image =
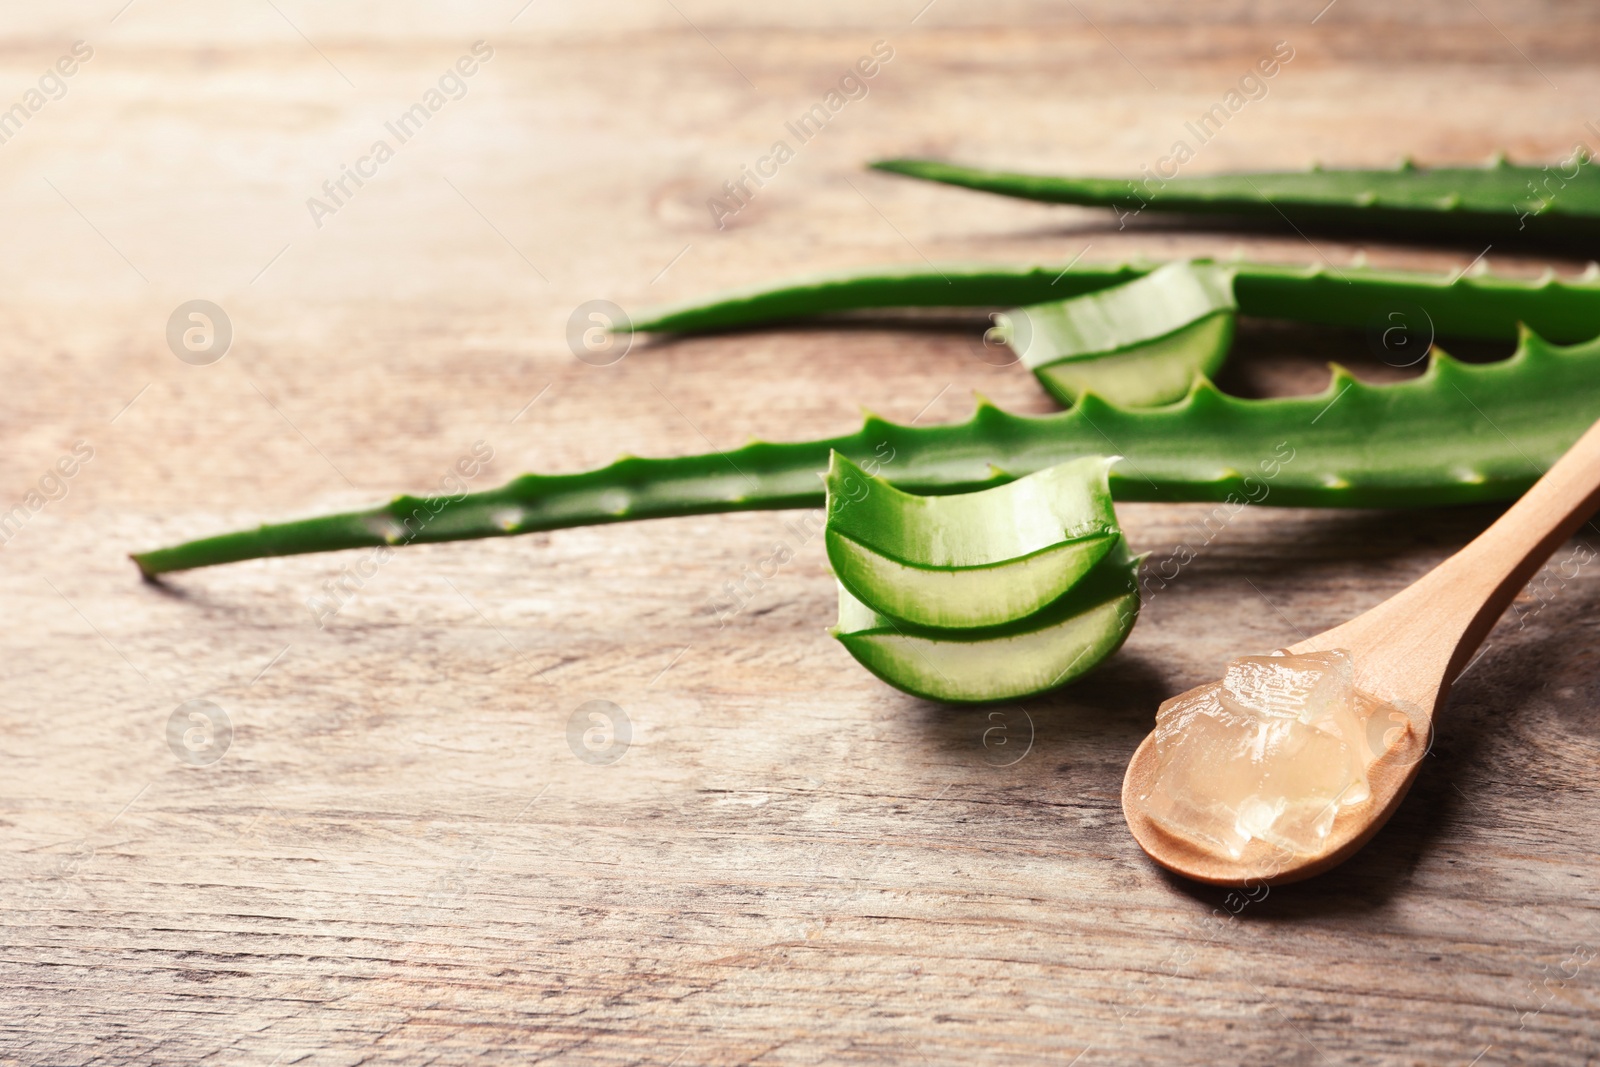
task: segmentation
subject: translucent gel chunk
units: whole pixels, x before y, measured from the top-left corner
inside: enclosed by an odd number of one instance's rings
[[[1161,706],[1155,738],[1161,772],[1155,789],[1144,799],[1148,815],[1173,829],[1196,836],[1236,857],[1251,837],[1236,830],[1236,813],[1230,809],[1230,799],[1247,796],[1257,779],[1252,752],[1258,731],[1256,722],[1227,710],[1218,699],[1219,686],[1208,685],[1171,699]]]
[[[1367,741],[1367,716],[1387,707],[1355,689],[1353,665],[1347,652],[1239,658],[1229,665],[1223,681],[1195,689],[1166,701],[1158,711],[1155,738],[1158,771],[1153,788],[1140,801],[1147,815],[1173,832],[1210,845],[1236,859],[1253,838],[1293,852],[1318,852],[1329,834],[1338,810],[1369,798],[1366,767],[1377,755]]]
[[[1298,719],[1308,723],[1327,715],[1331,705],[1349,702],[1353,687],[1353,672],[1348,654],[1337,652],[1295,656],[1242,657],[1229,664],[1222,683],[1223,697],[1258,714]]]

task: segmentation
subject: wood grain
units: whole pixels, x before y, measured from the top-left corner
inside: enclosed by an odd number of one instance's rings
[[[77,38],[96,54],[0,151],[3,507],[21,503],[80,439],[95,453],[3,546],[7,684],[0,691],[0,1063],[798,1063],[934,1062],[1579,1063],[1598,1056],[1596,627],[1592,532],[1557,553],[1458,685],[1411,797],[1370,847],[1335,873],[1252,900],[1170,879],[1139,853],[1117,806],[1122,771],[1163,697],[1215,676],[1225,659],[1333,626],[1415,579],[1486,526],[1493,508],[1411,514],[1123,507],[1132,542],[1163,560],[1182,542],[1199,554],[1151,598],[1126,650],[1080,686],[991,715],[932,706],[883,688],[825,636],[834,594],[819,541],[796,538],[777,513],[686,519],[402,551],[381,565],[323,628],[307,604],[366,554],[259,561],[141,585],[127,550],[431,488],[481,439],[496,456],[479,481],[736,444],[750,434],[793,440],[852,428],[861,405],[902,421],[964,416],[975,390],[1016,411],[1047,408],[1025,373],[987,363],[971,324],[747,333],[639,346],[608,368],[576,361],[563,338],[569,313],[590,298],[636,307],[790,273],[871,263],[1229,252],[1344,263],[1359,249],[1324,235],[1221,236],[918,186],[858,169],[870,156],[933,153],[997,164],[1123,173],[1155,158],[1280,39],[1297,57],[1190,165],[1199,170],[1331,162],[1564,156],[1592,116],[1596,29],[1578,4],[1338,5],[1181,5],[742,5],[371,4],[202,6],[53,4],[9,19],[0,51],[0,103],[20,98]],[[1245,326],[1229,388],[1272,394],[1319,389],[1329,357],[1392,378],[1361,336]],[[880,39],[896,49],[882,73],[720,231],[705,206]],[[305,206],[480,38],[495,57],[319,229]],[[233,348],[210,367],[180,363],[164,337],[174,307],[203,297],[226,309]],[[195,698],[226,710],[233,737],[218,761],[192,766],[167,745],[169,717]],[[632,721],[631,746],[609,766],[577,758],[567,724],[586,700],[612,700]],[[1464,268],[1480,248],[1372,249],[1374,262]],[[743,577],[788,537],[796,558],[759,587]],[[752,598],[720,628],[714,601],[743,579]],[[1533,272],[1543,258],[1493,249],[1496,266]]]

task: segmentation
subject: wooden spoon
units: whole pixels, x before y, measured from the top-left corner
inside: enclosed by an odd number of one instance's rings
[[[1445,701],[1449,688],[1513,599],[1551,555],[1600,507],[1600,425],[1598,421],[1505,513],[1473,541],[1409,587],[1352,620],[1290,647],[1291,654],[1342,649],[1352,653],[1356,687],[1392,705],[1409,719],[1409,727],[1368,769],[1371,794],[1368,800],[1340,809],[1321,852],[1295,855],[1253,839],[1236,860],[1168,832],[1141,812],[1136,798],[1149,794],[1158,769],[1153,733],[1135,751],[1124,780],[1122,804],[1130,830],[1141,848],[1161,866],[1196,881],[1226,886],[1287,883],[1315,875],[1349,858],[1390,818],[1408,790],[1432,741],[1433,717]]]

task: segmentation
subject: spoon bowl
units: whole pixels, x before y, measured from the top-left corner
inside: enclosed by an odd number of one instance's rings
[[[1289,647],[1291,654],[1343,650],[1353,657],[1355,686],[1403,716],[1404,732],[1384,731],[1390,743],[1367,768],[1371,796],[1359,803],[1340,807],[1322,847],[1316,853],[1296,853],[1252,839],[1236,859],[1165,830],[1142,811],[1137,800],[1151,792],[1159,770],[1153,733],[1136,750],[1124,778],[1123,811],[1136,842],[1157,864],[1193,880],[1227,886],[1288,883],[1315,875],[1348,859],[1382,827],[1403,801],[1432,742],[1435,716],[1445,702],[1450,688],[1510,602],[1548,559],[1600,506],[1600,425],[1598,421],[1506,512],[1472,542],[1410,586],[1352,620]]]
[[[1122,804],[1130,830],[1142,850],[1163,867],[1196,881],[1223,886],[1276,885],[1305,879],[1336,866],[1359,850],[1387,821],[1398,808],[1416,776],[1433,740],[1430,718],[1420,729],[1413,723],[1367,770],[1370,795],[1364,802],[1339,808],[1322,849],[1314,854],[1292,853],[1258,839],[1250,841],[1235,859],[1167,831],[1142,811],[1135,800],[1151,791],[1158,766],[1153,734],[1144,740],[1134,754],[1123,783]],[[1294,652],[1321,651],[1307,643],[1294,647]]]

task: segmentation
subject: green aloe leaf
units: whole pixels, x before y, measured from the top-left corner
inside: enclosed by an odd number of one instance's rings
[[[1132,281],[1069,299],[1019,308],[997,317],[999,332],[1050,393],[1069,406],[1087,391],[1124,406],[1150,406],[1178,401],[1187,393],[1196,377],[1213,377],[1226,358],[1235,325],[1232,271],[1204,261],[1171,263]]]
[[[1513,357],[1496,363],[1464,365],[1436,350],[1425,375],[1389,385],[1362,384],[1337,367],[1328,388],[1318,396],[1254,400],[1225,396],[1203,379],[1179,404],[1143,409],[1119,408],[1089,394],[1067,412],[1035,417],[1011,415],[985,403],[965,423],[925,427],[896,425],[871,416],[857,432],[827,439],[783,444],[758,442],[727,452],[658,459],[626,457],[604,468],[569,475],[524,475],[496,489],[454,497],[398,497],[379,508],[242,530],[133,556],[145,575],[262,557],[371,546],[448,541],[679,515],[819,506],[824,501],[820,476],[833,450],[860,462],[874,460],[899,489],[919,493],[954,493],[991,487],[1066,461],[1115,451],[1124,456],[1110,470],[1110,488],[1116,500],[1203,501],[1291,506],[1412,507],[1506,500],[1520,495],[1600,414],[1600,340],[1560,349],[1528,333]]]
[[[1592,265],[1580,278],[1560,279],[1550,270],[1538,279],[1516,279],[1487,273],[1439,274],[1322,265],[1305,267],[1235,261],[1225,264],[1235,277],[1234,292],[1241,315],[1340,327],[1402,326],[1424,342],[1433,336],[1515,341],[1523,323],[1548,340],[1569,344],[1600,336],[1600,268]],[[1113,264],[1078,263],[1043,265],[949,264],[873,269],[800,278],[736,291],[642,314],[633,321],[634,331],[692,331],[726,329],[838,312],[915,307],[1013,307],[1064,299],[1131,281],[1157,270],[1159,263],[1133,261]]]
[[[1441,234],[1499,241],[1521,233],[1588,240],[1600,237],[1600,175],[1580,154],[1563,166],[1514,166],[1500,155],[1489,166],[1420,168],[1407,161],[1392,169],[1313,169],[1300,172],[1258,172],[1200,176],[1125,178],[1057,176],[987,170],[919,159],[894,159],[871,164],[875,169],[930,181],[1038,201],[1114,208],[1121,217],[1147,211],[1218,215],[1296,225]]]
[[[1130,633],[1138,614],[1137,559],[1130,558],[1120,536],[1108,555],[1064,596],[1038,614],[1003,628],[974,631],[953,631],[918,627],[886,617],[863,604],[841,585],[838,624],[831,632],[863,666],[887,683],[913,695],[949,702],[982,702],[1020,698],[1051,690],[1078,678],[1115,652]]]
[[[1107,481],[1108,459],[1097,456],[1070,461],[991,489],[965,494],[934,496],[908,494],[871,475],[839,452],[833,452],[826,478],[827,496],[826,549],[838,580],[857,600],[888,616],[924,627],[969,628],[1003,625],[1034,614],[1061,596],[1106,555],[1119,534]]]

